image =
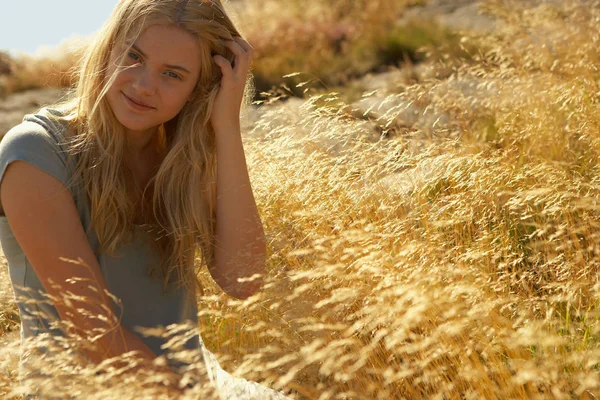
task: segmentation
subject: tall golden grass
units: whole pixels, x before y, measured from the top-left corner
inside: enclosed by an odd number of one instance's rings
[[[600,284],[598,278],[600,262],[600,171],[597,164],[600,141],[600,63],[598,26],[600,3],[576,0],[555,3],[496,0],[487,3],[485,11],[499,18],[497,34],[462,39],[485,51],[474,54],[469,64],[455,65],[449,79],[426,79],[415,85],[401,85],[381,101],[396,105],[377,121],[364,121],[336,94],[315,95],[296,108],[293,102],[264,106],[245,141],[251,177],[269,241],[268,280],[262,292],[245,301],[234,301],[221,294],[206,274],[206,293],[200,300],[200,328],[205,342],[229,372],[291,392],[295,399],[592,399],[600,396]],[[105,388],[116,380],[98,381],[85,365],[56,361],[58,377],[45,381],[47,393],[87,398],[113,398],[135,389],[140,398],[158,396],[156,389],[142,387],[143,378]],[[424,112],[444,114],[443,122],[426,128],[407,127],[394,119],[408,104],[418,104]],[[0,375],[0,393],[15,387],[15,377]],[[11,375],[15,370],[5,364],[3,369]]]
[[[79,62],[87,43],[85,39],[71,39],[63,42],[54,49],[49,49],[43,53],[33,54],[21,54],[14,56],[0,53],[0,69],[4,70],[0,73],[0,97],[32,89],[45,88],[64,88],[72,86],[77,81],[77,69]]]
[[[306,2],[295,0],[274,1],[246,0],[240,7],[240,15],[239,22],[256,51],[256,61],[253,65],[253,72],[259,87],[278,86],[281,82],[281,77],[292,71],[301,71],[305,76],[292,81],[296,83],[309,77],[326,85],[346,83],[348,79],[366,72],[378,66],[384,57],[379,46],[384,44],[390,32],[395,32],[395,23],[401,16],[406,7],[417,2],[413,0],[335,0],[321,3],[314,2],[307,6]],[[393,61],[401,61],[401,54],[397,53]]]

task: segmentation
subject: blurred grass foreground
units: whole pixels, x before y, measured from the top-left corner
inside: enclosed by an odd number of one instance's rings
[[[268,280],[262,292],[245,301],[235,301],[220,293],[205,273],[206,292],[199,302],[202,334],[207,347],[215,353],[226,371],[289,392],[296,399],[594,399],[600,395],[600,230],[600,105],[600,2],[580,0],[552,1],[495,0],[480,4],[480,11],[495,21],[495,29],[484,33],[449,30],[433,21],[397,22],[418,4],[387,0],[310,3],[269,0],[243,3],[236,8],[245,33],[258,50],[254,70],[258,87],[265,87],[260,106],[245,110],[247,155],[252,181],[269,241]],[[145,383],[153,377],[130,378],[124,382],[109,374],[95,376],[86,365],[65,360],[64,351],[42,382],[43,393],[60,398],[115,398],[135,390],[138,398],[151,398],[158,393]],[[0,395],[11,396],[18,385],[16,378],[18,316],[7,282],[0,289],[0,331],[5,339],[0,355]],[[5,94],[40,84],[25,76],[16,84],[5,80]],[[302,96],[275,102],[282,94]],[[381,70],[381,64],[400,66]]]

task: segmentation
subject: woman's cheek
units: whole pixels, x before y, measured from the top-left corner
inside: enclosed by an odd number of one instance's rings
[[[165,99],[168,103],[170,105],[174,108],[178,109],[182,108],[186,101],[188,97],[187,91],[181,89],[180,87],[179,90],[171,87],[164,91],[165,95]]]

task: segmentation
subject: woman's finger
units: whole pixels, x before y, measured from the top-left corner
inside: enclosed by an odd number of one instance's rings
[[[241,45],[234,41],[226,41],[226,46],[234,53],[235,57],[234,65],[233,69],[235,73],[245,75],[249,69],[251,63],[252,57],[252,52],[247,51],[243,49]]]
[[[241,47],[248,53],[252,53],[254,52],[254,48],[244,39],[241,37],[238,36],[234,37],[235,42]]]
[[[231,41],[227,41],[225,42],[225,46],[229,48],[235,55],[239,57],[245,55],[247,51],[243,49],[241,45],[236,42],[232,40]]]
[[[231,63],[225,58],[219,55],[215,55],[213,58],[215,62],[221,69],[222,73],[224,77],[229,77],[234,74],[233,73],[233,69]]]

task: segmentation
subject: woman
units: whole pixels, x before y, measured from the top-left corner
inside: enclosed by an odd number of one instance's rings
[[[134,350],[146,363],[146,368],[157,368],[151,362],[159,355],[168,359],[166,385],[177,392],[185,361],[167,355],[166,338],[143,336],[138,328],[186,324],[197,325],[195,257],[198,253],[219,286],[229,295],[243,300],[261,288],[265,257],[265,238],[249,181],[241,138],[239,116],[253,51],[228,18],[219,0],[121,0],[85,55],[76,90],[69,101],[25,117],[23,123],[9,131],[0,144],[0,235],[22,321],[22,341],[49,331],[56,337],[84,337],[79,349],[88,361],[98,363]],[[232,378],[217,365],[211,376],[219,387],[235,382],[238,392],[233,398],[243,398],[246,388],[259,398],[284,397],[258,385]],[[217,362],[205,350],[196,332],[183,343],[183,349],[202,349],[209,371]],[[28,362],[27,354],[22,354],[22,365]]]

